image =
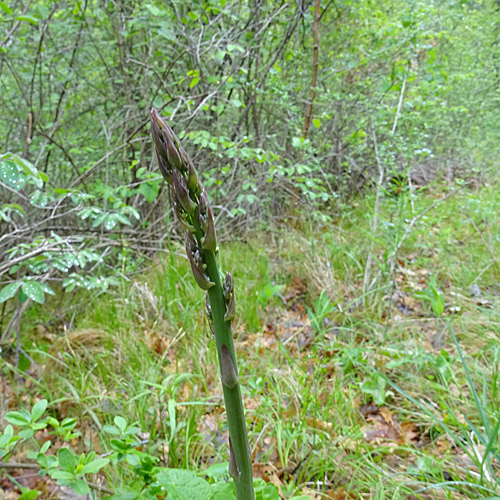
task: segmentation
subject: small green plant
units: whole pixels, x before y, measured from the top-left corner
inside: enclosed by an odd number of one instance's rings
[[[443,482],[415,491],[415,494],[430,489],[449,489],[453,491],[464,491],[469,499],[474,491],[479,495],[473,498],[498,498],[498,490],[500,486],[500,481],[495,465],[500,459],[500,448],[499,443],[500,423],[495,404],[487,400],[486,393],[479,395],[476,390],[468,364],[465,359],[462,349],[450,324],[448,324],[448,329],[455,345],[461,363],[464,370],[468,388],[472,397],[473,408],[476,410],[475,414],[464,416],[466,422],[460,417],[461,411],[454,399],[442,401],[441,407],[443,414],[440,418],[436,413],[434,407],[414,398],[401,388],[383,375],[379,374],[393,388],[403,396],[410,401],[434,423],[436,433],[445,433],[447,437],[470,460],[471,470],[465,481],[454,481],[452,485]],[[429,467],[434,471],[432,458],[418,464],[423,472],[430,472]],[[482,384],[486,387],[484,379]]]
[[[286,287],[283,285],[278,285],[270,280],[259,288],[257,292],[257,297],[258,303],[263,310],[266,308],[270,300],[274,297],[280,296],[281,292]]]
[[[20,427],[19,437],[23,439],[31,438],[37,430],[45,429],[47,426],[47,420],[40,420],[47,407],[47,400],[43,399],[35,404],[30,413],[25,409],[21,409],[20,411],[10,412],[6,414],[5,418],[9,423]]]
[[[49,440],[43,443],[38,440],[35,431],[42,430],[51,425],[55,430],[50,433],[58,438],[72,438],[75,434],[73,430],[79,424],[75,418],[67,418],[60,422],[53,417],[43,417],[48,402],[42,399],[29,411],[24,409],[7,413],[5,418],[9,423],[0,435],[0,461],[8,460],[18,443],[30,443],[36,449],[27,453],[27,458],[36,462],[41,476],[48,475],[61,486],[68,486],[79,495],[87,495],[93,487],[88,477],[111,465],[115,470],[128,466],[132,468],[132,480],[125,485],[118,486],[117,491],[104,496],[109,500],[157,500],[161,498],[176,500],[235,500],[234,485],[225,481],[227,464],[216,464],[203,471],[204,480],[195,471],[157,467],[158,458],[149,453],[138,449],[141,444],[138,434],[142,431],[135,424],[129,425],[121,415],[114,418],[114,425],[105,425],[102,430],[111,437],[110,446],[113,451],[105,457],[98,457],[94,451],[78,454],[70,446],[62,446],[53,454],[53,442]],[[256,481],[257,499],[268,500],[279,500],[277,488],[262,481]],[[24,500],[37,499],[38,491],[23,488],[12,475],[11,479],[20,489]],[[19,427],[18,433],[13,429]],[[15,463],[20,467],[24,464]]]
[[[443,313],[445,308],[445,303],[444,296],[442,292],[438,287],[435,275],[432,275],[428,283],[427,284],[427,288],[415,294],[416,297],[428,303],[431,307],[433,312],[436,317],[440,317]]]
[[[85,495],[90,492],[90,488],[85,478],[86,474],[94,474],[109,463],[109,458],[96,458],[96,453],[92,451],[88,454],[83,453],[79,455],[75,454],[73,451],[66,447],[62,447],[57,454],[57,460],[53,460],[46,470],[48,474],[62,486],[70,486],[78,495]],[[45,471],[42,468],[41,472]]]
[[[12,425],[7,425],[3,432],[0,436],[0,460],[1,460],[10,454],[16,445],[17,441],[22,438],[18,435],[14,435],[14,429]]]
[[[332,304],[325,291],[322,290],[314,305],[314,310],[308,307],[307,310],[310,322],[313,329],[318,336],[326,332],[329,328],[328,317],[335,309],[336,304]]]
[[[59,449],[57,455],[47,454],[53,442],[47,441],[41,445],[35,438],[36,432],[45,429],[50,425],[54,427],[54,433],[60,437],[71,438],[77,435],[72,431],[78,422],[74,419],[66,419],[61,422],[52,417],[42,418],[49,402],[44,399],[36,403],[30,411],[24,409],[7,413],[4,418],[9,424],[0,437],[0,459],[9,458],[17,444],[28,440],[38,448],[28,453],[27,458],[37,461],[40,475],[48,475],[62,486],[69,486],[78,494],[83,495],[91,491],[85,475],[97,473],[100,469],[108,464],[110,460],[106,458],[97,458],[95,452],[77,454],[68,448],[64,446]],[[22,493],[27,498],[36,498],[32,490],[27,490]],[[21,428],[18,433],[14,433],[14,426]]]
[[[104,432],[113,436],[110,442],[110,446],[115,451],[114,458],[117,462],[121,462],[125,461],[129,464],[135,467],[140,467],[146,465],[146,469],[150,462],[154,462],[158,461],[154,457],[150,457],[149,454],[143,452],[138,449],[141,443],[137,435],[141,429],[134,424],[128,425],[125,419],[119,415],[114,418],[114,425],[105,425],[103,428]],[[143,463],[145,460],[146,464]]]
[[[361,391],[365,394],[369,395],[374,403],[378,405],[382,405],[386,403],[387,399],[395,393],[386,389],[387,385],[385,378],[381,376],[376,372],[372,372],[364,382],[360,386]]]

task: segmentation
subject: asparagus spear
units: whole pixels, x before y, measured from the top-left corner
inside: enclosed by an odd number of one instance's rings
[[[198,177],[192,162],[174,132],[160,116],[156,110],[151,110],[151,129],[160,171],[169,185],[174,209],[180,222],[185,229],[186,252],[190,262],[195,281],[202,289],[207,291],[207,317],[215,338],[229,430],[229,473],[234,480],[237,500],[254,500],[252,468],[239,380],[232,334],[231,323],[234,317],[235,308],[234,287],[231,275],[227,272],[222,281],[216,256],[217,244],[213,213],[205,190]]]

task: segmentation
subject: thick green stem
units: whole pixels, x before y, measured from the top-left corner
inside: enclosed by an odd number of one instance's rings
[[[207,195],[200,183],[193,165],[174,132],[160,116],[156,110],[151,110],[151,128],[160,169],[166,181],[170,185],[174,208],[181,222],[186,228],[186,250],[196,282],[204,290],[208,291],[210,305],[209,318],[215,336],[229,431],[229,446],[230,450],[229,473],[234,480],[237,500],[254,500],[252,466],[246,428],[231,327],[231,321],[234,317],[235,305],[232,277],[227,272],[223,287],[215,254],[217,247],[216,236],[212,210],[209,204]]]
[[[237,500],[254,500],[252,466],[248,441],[240,385],[238,381],[232,388],[222,384],[232,451],[236,462],[237,470],[230,470],[234,480]],[[230,320],[225,322],[224,318],[226,307],[220,276],[215,253],[204,249],[204,260],[207,266],[207,274],[214,285],[208,291],[210,301],[211,311],[220,369],[222,374],[223,353],[223,344],[229,353],[236,375],[238,374]]]

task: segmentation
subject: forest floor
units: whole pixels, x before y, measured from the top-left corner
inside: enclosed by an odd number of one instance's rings
[[[222,266],[233,274],[237,296],[237,316],[234,331],[255,475],[276,486],[283,499],[446,499],[500,498],[499,462],[500,316],[500,192],[497,186],[459,189],[437,186],[421,192],[383,199],[376,236],[373,240],[373,195],[360,199],[326,222],[299,220],[294,228],[285,224],[248,236],[246,241],[221,242]],[[145,272],[96,297],[82,293],[54,297],[43,307],[32,307],[23,320],[22,345],[31,360],[23,357],[17,369],[12,352],[4,348],[0,377],[0,416],[15,409],[28,408],[44,397],[49,403],[48,412],[58,418],[76,417],[78,433],[68,443],[76,450],[110,451],[109,437],[102,429],[118,415],[140,427],[143,450],[159,458],[162,465],[203,471],[211,465],[227,461],[228,438],[214,344],[204,317],[204,296],[195,284],[180,246],[175,253],[156,259]],[[21,491],[14,481],[42,492],[38,498],[73,498],[70,493],[28,467],[0,469],[0,499],[19,499]],[[124,465],[113,470],[104,469],[94,480],[113,491],[121,484],[133,481],[133,469]],[[29,462],[22,447],[9,458],[10,462]],[[49,439],[45,429],[36,440]]]

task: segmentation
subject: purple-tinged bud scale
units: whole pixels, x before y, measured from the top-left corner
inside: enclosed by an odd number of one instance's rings
[[[178,170],[173,170],[172,175],[173,182],[173,186],[176,198],[179,203],[186,212],[191,215],[195,211],[196,207],[196,203],[190,198],[188,189],[186,183],[186,181],[182,174],[177,171]]]
[[[234,480],[238,479],[241,475],[240,471],[239,471],[231,441],[230,437],[229,439],[229,448],[230,452],[229,463],[229,471],[228,469],[229,474]]]
[[[234,292],[233,292],[230,297],[229,301],[226,306],[226,311],[224,317],[224,321],[228,321],[230,322],[234,320],[235,316],[235,308],[236,310],[235,303],[235,297]]]
[[[210,206],[208,206],[207,209],[206,225],[205,234],[202,244],[203,248],[210,251],[215,252],[217,248],[216,236],[212,210]]]
[[[224,280],[223,285],[223,292],[224,298],[225,298],[227,302],[230,299],[234,289],[234,285],[232,277],[230,273],[226,271]]]
[[[223,385],[232,390],[238,383],[238,376],[235,369],[231,356],[227,347],[225,344],[222,344],[221,349],[221,377]]]
[[[214,286],[214,282],[210,281],[209,277],[206,274],[201,260],[201,256],[199,250],[193,237],[190,231],[188,229],[186,232],[186,251],[191,267],[194,278],[200,288],[204,290],[207,290],[213,286]]]

